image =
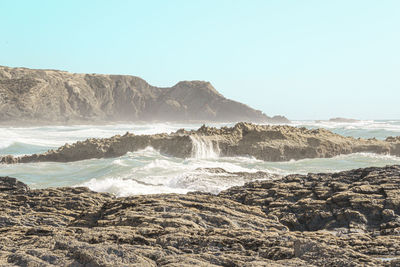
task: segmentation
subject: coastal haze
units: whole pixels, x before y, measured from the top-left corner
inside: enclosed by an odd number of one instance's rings
[[[328,120],[292,121],[281,115],[271,117],[244,104],[224,98],[209,82],[185,81],[168,88],[156,88],[136,76],[85,74],[76,74],[60,71],[1,67],[0,78],[0,197],[4,200],[0,207],[4,212],[0,225],[7,234],[0,240],[4,252],[0,253],[0,265],[11,263],[21,267],[34,263],[57,266],[112,266],[116,265],[141,266],[165,265],[165,260],[176,265],[206,265],[227,266],[226,259],[234,260],[238,266],[252,265],[303,266],[351,266],[368,261],[374,267],[399,262],[400,243],[396,235],[400,218],[399,194],[400,190],[400,120],[365,120],[337,117]],[[378,236],[381,246],[378,254],[370,236],[379,229],[382,234]],[[25,241],[26,237],[36,241],[33,247]],[[353,247],[354,240],[363,240],[359,247]],[[213,245],[216,241],[219,253],[215,256]],[[335,246],[337,242],[345,243],[345,248]],[[121,246],[119,241],[124,240],[129,245]],[[172,257],[159,255],[177,253]],[[256,251],[258,256],[247,257]],[[192,242],[195,234],[198,244]],[[108,236],[104,241],[102,231]],[[19,250],[15,254],[15,242]]]
[[[346,1],[325,2],[241,1],[104,1],[38,1],[0,1],[1,18],[0,111],[0,266],[170,266],[293,266],[400,266],[400,110],[397,103],[400,96],[398,73],[400,69],[399,1]]]
[[[285,117],[280,116],[270,117],[241,103],[227,99],[220,94],[209,82],[199,81],[182,81],[171,87],[161,88],[152,86],[139,77],[123,75],[77,74],[54,70],[37,70],[22,68],[10,68],[0,66],[0,122],[13,125],[20,124],[48,124],[101,123],[120,121],[200,121],[204,122],[215,121],[223,122],[228,121],[289,122]]]

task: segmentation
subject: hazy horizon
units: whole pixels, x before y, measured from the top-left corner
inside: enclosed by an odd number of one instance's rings
[[[199,2],[177,1],[114,1],[72,1],[64,2],[42,1],[2,1],[0,7],[3,11],[0,48],[2,52],[0,64],[4,66],[62,70],[81,73],[121,74],[139,76],[154,86],[169,87],[182,80],[209,80],[217,90],[227,98],[244,103],[269,115],[283,115],[292,120],[324,120],[335,117],[341,117],[368,120],[391,120],[400,119],[400,109],[396,108],[400,93],[398,73],[400,69],[400,35],[396,34],[400,25],[400,3],[396,1],[343,1],[327,2],[313,1],[301,2],[269,1],[205,1]]]

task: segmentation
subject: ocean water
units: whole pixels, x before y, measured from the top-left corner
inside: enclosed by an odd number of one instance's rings
[[[35,188],[67,186],[86,186],[95,191],[113,193],[118,196],[125,196],[139,194],[172,193],[185,193],[191,191],[200,191],[216,193],[235,185],[241,185],[248,181],[241,177],[229,176],[223,173],[217,174],[209,172],[203,168],[222,168],[231,172],[253,172],[262,171],[266,172],[264,179],[271,179],[272,174],[285,175],[295,173],[305,174],[311,172],[332,172],[372,166],[382,166],[400,163],[400,157],[362,153],[343,155],[328,159],[308,159],[285,162],[265,162],[249,157],[218,157],[218,148],[201,140],[194,140],[194,152],[190,158],[184,159],[168,157],[149,147],[141,151],[130,152],[119,158],[95,159],[66,163],[54,163],[50,162],[8,165],[0,165],[0,176],[10,176],[15,177]],[[0,127],[0,155],[10,154],[17,155],[41,153],[65,144],[93,137],[109,137],[116,134],[123,134],[128,131],[137,134],[151,134],[165,132],[173,132],[181,128],[190,129],[198,129],[202,124],[181,124],[160,123],[156,124],[120,124],[97,126],[86,125],[68,126],[26,127]],[[400,121],[362,121],[355,123],[343,123],[304,121],[295,121],[290,125],[311,128],[326,128],[334,132],[347,136],[384,139],[389,136],[395,136],[400,135]],[[211,125],[217,127],[235,125],[227,123]]]

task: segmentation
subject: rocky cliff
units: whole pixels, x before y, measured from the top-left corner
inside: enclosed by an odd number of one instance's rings
[[[170,134],[138,135],[127,133],[123,136],[117,135],[110,138],[96,139],[92,138],[85,141],[65,145],[56,150],[51,150],[43,154],[28,155],[17,158],[10,156],[0,156],[0,163],[20,163],[50,161],[62,162],[75,161],[93,158],[116,157],[151,146],[164,154],[184,158],[202,156],[195,154],[199,151],[213,150],[214,154],[221,156],[250,156],[267,161],[287,161],[292,159],[317,158],[327,158],[343,154],[362,152],[367,152],[400,156],[400,137],[389,137],[385,140],[369,139],[357,139],[336,134],[324,129],[316,129],[312,130],[287,126],[265,125],[257,125],[249,123],[239,123],[232,127],[215,128],[203,126],[196,131],[186,131],[182,129]]]
[[[13,178],[0,177],[0,266],[234,266],[400,266],[400,166],[390,166],[382,168],[368,168],[330,174],[291,175],[281,179],[251,182],[241,187],[235,187],[215,195],[197,192],[184,195],[173,194],[151,195],[116,198],[109,194],[92,192],[86,188],[66,188],[32,189]]]
[[[270,117],[241,103],[227,99],[219,93],[215,89],[209,82],[197,81],[183,81],[170,88],[161,88],[152,86],[139,77],[119,75],[79,74],[53,70],[38,70],[23,68],[12,68],[0,66],[0,123],[42,123],[51,124],[83,122],[88,123],[118,121],[246,121],[269,122],[289,122],[286,118],[280,116]]]

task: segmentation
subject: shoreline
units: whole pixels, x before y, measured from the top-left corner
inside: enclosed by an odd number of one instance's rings
[[[194,120],[172,121],[159,120],[149,121],[94,121],[90,122],[86,120],[78,121],[72,121],[67,123],[63,122],[52,122],[38,121],[39,122],[32,121],[23,121],[10,123],[0,121],[0,127],[16,127],[20,128],[27,127],[40,127],[63,126],[67,127],[72,126],[98,126],[121,125],[130,125],[128,124],[137,125],[162,124],[180,124],[184,125],[197,124],[201,125],[226,124],[235,124],[240,121],[216,121]],[[254,121],[246,121],[252,123],[263,125],[285,125],[293,122],[278,122],[262,121],[258,122]]]
[[[367,264],[373,266],[392,266],[400,263],[400,237],[396,234],[400,227],[396,222],[400,217],[400,165],[378,168],[371,167],[330,174],[326,173],[302,175],[289,175],[277,180],[254,181],[222,191],[219,195],[196,192],[185,194],[166,194],[144,195],[116,198],[106,193],[97,193],[82,187],[31,189],[16,179],[0,177],[0,189],[2,217],[0,221],[0,229],[8,233],[0,238],[0,263],[21,265],[25,262],[51,266],[84,265],[133,265],[152,266],[169,264],[174,265],[227,265],[231,264],[243,266],[259,265],[280,266],[326,266],[331,265],[350,266]]]

